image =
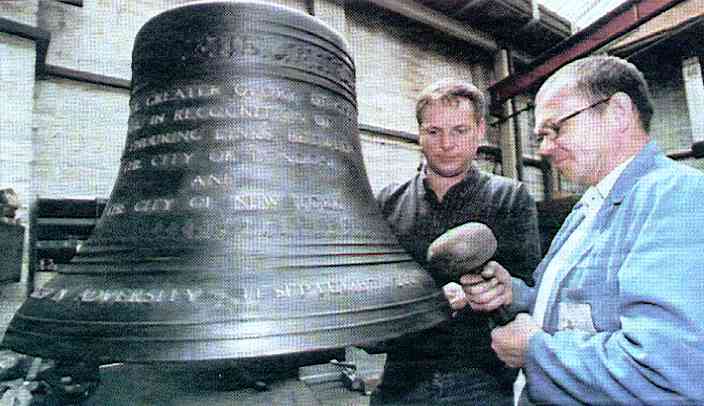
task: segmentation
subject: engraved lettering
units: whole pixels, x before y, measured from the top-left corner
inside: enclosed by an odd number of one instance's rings
[[[68,290],[66,289],[61,289],[55,294],[51,297],[51,300],[58,302],[64,299],[68,293]]]
[[[173,121],[177,122],[180,121],[188,120],[192,120],[193,118],[192,110],[189,108],[183,108],[181,109],[176,109],[174,112]]]
[[[123,162],[121,171],[122,173],[126,173],[137,170],[142,169],[142,161],[138,159],[134,160],[128,160]]]
[[[296,100],[296,94],[291,90],[277,87],[263,86],[248,87],[241,83],[237,83],[233,88],[234,94],[242,98],[257,98],[279,100],[288,102],[292,102]]]
[[[222,141],[256,140],[262,140],[269,141],[275,139],[275,137],[268,128],[263,127],[254,131],[248,132],[238,128],[218,128],[215,132],[215,140]]]
[[[39,299],[43,299],[51,295],[55,292],[57,291],[55,290],[57,289],[40,287],[36,289],[31,293],[30,297],[32,298]]]
[[[255,56],[262,52],[256,45],[255,39],[249,36],[238,36],[234,35],[228,36],[219,36],[209,35],[197,43],[194,52],[198,56],[212,58],[220,57],[230,59],[235,59],[239,57]]]
[[[79,295],[77,299],[78,299],[82,302],[93,302],[97,300],[98,296],[98,291],[94,289],[86,289]]]
[[[158,134],[135,140],[128,145],[127,150],[131,152],[138,151],[151,146],[158,146],[166,144],[187,143],[197,142],[202,140],[202,133],[197,130],[187,130],[185,131],[176,131],[162,134]]]
[[[324,116],[318,115],[314,115],[313,118],[314,123],[319,126],[323,128],[329,128],[333,125],[330,119]]]
[[[204,293],[201,289],[193,289],[187,288],[186,290],[187,300],[192,303],[197,301],[199,297]]]
[[[354,152],[354,148],[352,144],[344,141],[335,139],[334,135],[324,135],[312,134],[305,132],[289,129],[288,136],[288,141],[292,143],[297,143],[321,147],[340,152],[351,154]]]
[[[267,210],[276,209],[279,205],[280,198],[276,196],[253,194],[247,195],[239,195],[231,196],[230,199],[234,210],[246,211]]]
[[[294,196],[293,199],[294,204],[297,210],[304,210],[308,211],[313,210],[317,211],[324,210],[336,210],[341,211],[345,209],[345,208],[340,202],[338,198],[334,196],[318,195],[302,195],[298,196]]]
[[[266,119],[270,117],[270,113],[271,109],[267,107],[263,106],[250,106],[242,105],[240,111],[241,117],[245,118],[260,119]]]
[[[193,156],[193,153],[180,152],[182,153],[173,153],[161,154],[153,156],[150,162],[151,166],[159,168],[174,166],[188,166]]]
[[[104,211],[105,216],[112,216],[119,215],[125,213],[126,209],[125,205],[122,203],[112,203],[111,205],[107,207]]]
[[[202,98],[207,98],[222,95],[222,90],[220,86],[211,84],[203,84],[201,85],[197,85],[181,87],[177,87],[173,89],[151,94],[144,98],[144,105],[150,107],[158,105],[166,102],[182,100],[188,100]]]
[[[152,125],[156,125],[163,124],[165,120],[165,114],[159,114],[157,115],[152,115],[149,120],[149,124]]]
[[[209,189],[230,189],[234,184],[234,177],[229,173],[224,173],[221,174],[196,175],[191,182],[191,186],[193,190],[199,191]]]
[[[210,209],[211,207],[211,198],[208,196],[194,196],[196,197],[192,197],[189,201],[189,207],[196,209]]]
[[[208,153],[208,158],[211,162],[220,163],[226,163],[239,161],[248,162],[254,162],[258,160],[257,154],[253,151],[240,151],[236,156],[230,149],[225,151],[212,151]]]
[[[331,160],[324,156],[317,154],[307,153],[300,151],[288,151],[280,154],[287,161],[295,164],[323,166],[333,169],[336,169],[336,165],[334,161]]]
[[[261,300],[263,297],[261,290],[257,287],[249,287],[251,288],[244,289],[243,296],[246,301]]]
[[[134,211],[137,212],[147,213],[154,212],[167,212],[172,210],[174,206],[175,199],[156,198],[158,199],[149,199],[138,201],[134,206]]]
[[[274,288],[274,298],[277,299],[290,297],[290,292],[289,292],[284,288]]]
[[[407,279],[399,280],[395,280],[396,287],[403,288],[411,286],[416,286],[420,284],[420,281],[416,278],[405,278]]]
[[[202,106],[195,108],[188,107],[174,110],[173,117],[173,122],[200,120],[228,118],[239,119],[244,118],[258,120],[273,121],[290,124],[301,124],[305,123],[305,116],[301,111],[291,110],[269,106],[226,104],[228,105],[220,105]]]
[[[349,103],[340,98],[326,95],[319,93],[311,93],[311,104],[316,107],[335,111],[339,113],[348,120],[352,120],[356,115],[356,109]]]
[[[148,290],[140,288],[136,289],[127,288],[123,289],[97,289],[89,288],[85,289],[76,296],[75,300],[88,303],[92,302],[104,304],[113,303],[160,303],[166,300],[173,302],[184,300],[192,303],[197,301],[201,296],[203,292],[199,289],[185,289],[182,293],[177,289],[166,290],[162,289]],[[58,301],[66,297],[68,293],[67,289],[62,289],[51,299]]]
[[[311,283],[303,282],[298,283],[294,282],[290,283],[286,283],[278,287],[273,287],[273,295],[274,299],[297,297],[335,295],[355,293],[367,293],[373,290],[382,289],[384,286],[381,280],[374,278],[368,278],[370,279],[356,280],[349,279],[345,280],[331,280],[320,282]]]

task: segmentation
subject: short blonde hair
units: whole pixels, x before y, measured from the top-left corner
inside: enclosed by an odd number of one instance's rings
[[[422,115],[425,108],[429,105],[439,101],[447,103],[458,103],[461,99],[466,99],[470,101],[474,110],[474,118],[476,123],[480,123],[484,117],[486,106],[485,98],[481,91],[474,85],[465,81],[444,79],[446,80],[435,82],[423,89],[419,95],[416,104],[416,118],[419,125],[422,125]]]

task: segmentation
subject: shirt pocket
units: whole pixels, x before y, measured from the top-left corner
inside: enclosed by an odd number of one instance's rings
[[[586,284],[576,287],[569,287],[564,289],[564,293],[558,307],[558,325],[565,327],[572,327],[584,331],[598,332],[605,331],[614,331],[620,328],[619,310],[619,300],[617,287],[603,281],[599,283]]]

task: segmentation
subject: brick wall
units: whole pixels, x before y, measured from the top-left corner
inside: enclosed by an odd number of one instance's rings
[[[420,89],[434,80],[448,76],[473,80],[481,87],[486,87],[490,79],[490,57],[460,42],[377,8],[352,2],[352,6],[342,9],[346,35],[356,64],[359,111],[359,122],[392,130],[416,133],[414,99]],[[35,112],[33,146],[33,189],[20,196],[26,200],[30,196],[75,197],[108,196],[116,174],[120,154],[126,131],[128,94],[126,90],[51,77],[37,82],[33,106]],[[39,1],[37,15],[38,25],[52,34],[46,64],[107,77],[129,80],[132,44],[139,28],[150,18],[170,6],[176,6],[187,1],[103,1],[85,1],[82,8],[53,1]],[[412,153],[408,170],[398,170],[406,161],[389,170],[382,157],[387,154],[405,155],[416,147],[405,142],[374,141],[369,137],[365,143],[365,154],[376,158],[367,158],[370,181],[376,187],[393,180],[400,180],[415,169],[417,156]],[[275,2],[303,11],[307,10],[303,0],[289,0]]]

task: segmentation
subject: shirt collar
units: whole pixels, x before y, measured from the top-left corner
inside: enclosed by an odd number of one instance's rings
[[[458,183],[452,186],[445,195],[447,196],[451,190],[459,189],[459,197],[464,198],[474,189],[479,181],[480,175],[480,171],[477,165],[473,162],[472,162],[464,178]],[[430,191],[434,197],[434,193],[430,187],[427,177],[427,162],[419,170],[419,174],[423,187],[427,200]]]
[[[598,210],[602,205],[604,200],[609,194],[619,177],[628,165],[634,158],[634,155],[623,162],[615,168],[596,185],[588,188],[580,200],[580,204],[586,206],[591,210]]]
[[[633,160],[635,156],[631,156],[615,168],[595,186],[599,194],[602,199],[606,198],[612,189],[619,177],[623,172],[628,164]]]

